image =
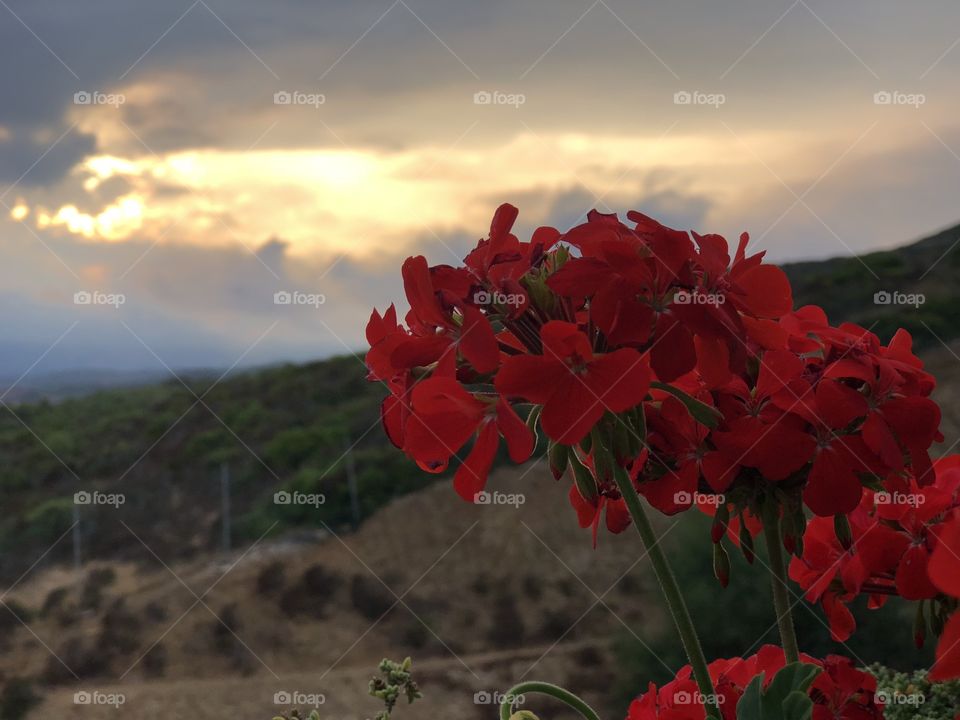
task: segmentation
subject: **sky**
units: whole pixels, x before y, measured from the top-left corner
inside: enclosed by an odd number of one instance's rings
[[[847,0],[675,0],[669,4],[620,0],[359,0],[334,2],[305,0],[95,0],[0,0],[0,323],[0,377],[82,368],[143,369],[223,368],[305,360],[361,350],[369,309],[402,300],[399,266],[407,255],[424,254],[432,264],[457,262],[486,231],[496,205],[508,201],[520,207],[520,234],[544,224],[570,228],[595,207],[605,212],[638,209],[674,226],[736,238],[745,229],[773,261],[835,257],[900,245],[959,222],[960,138],[956,81],[960,67],[960,4],[945,1]]]

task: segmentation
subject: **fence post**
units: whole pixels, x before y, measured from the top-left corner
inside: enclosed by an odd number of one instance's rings
[[[221,492],[222,542],[222,548],[224,552],[229,553],[231,549],[231,515],[230,492],[230,472],[228,463],[224,462],[221,466],[220,478]]]

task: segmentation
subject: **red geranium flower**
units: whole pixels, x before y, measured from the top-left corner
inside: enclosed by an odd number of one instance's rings
[[[606,411],[617,413],[629,410],[644,400],[650,384],[649,362],[633,348],[622,348],[609,353],[594,354],[589,339],[574,323],[552,321],[544,325],[540,334],[543,346],[543,355],[518,355],[507,358],[496,377],[495,386],[501,395],[521,397],[542,406],[541,422],[544,432],[557,442],[571,446],[583,439]]]

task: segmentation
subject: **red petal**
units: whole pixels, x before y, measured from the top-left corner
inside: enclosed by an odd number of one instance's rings
[[[956,516],[953,520],[944,526],[939,534],[937,544],[934,549],[927,568],[930,579],[934,585],[944,592],[955,597],[960,597],[960,516]]]
[[[628,348],[623,348],[595,358],[587,367],[587,372],[582,377],[587,385],[598,397],[603,409],[618,413],[632,408],[644,400],[650,387],[650,373],[648,363],[645,357],[635,350]]]
[[[605,410],[594,392],[586,386],[582,377],[573,374],[565,368],[565,375],[555,386],[556,393],[544,404],[541,416],[541,425],[544,431],[552,440],[567,445],[574,445],[583,439],[602,416]]]
[[[607,499],[605,518],[608,531],[614,534],[618,534],[624,531],[631,524],[631,517],[625,503],[621,497],[615,500]]]
[[[829,593],[824,596],[822,601],[824,609],[829,618],[830,631],[832,639],[838,642],[844,642],[850,637],[856,627],[856,622],[851,612],[833,593]]]
[[[697,356],[692,336],[689,330],[669,315],[661,314],[658,319],[655,331],[654,342],[650,351],[652,369],[658,379],[664,382],[671,382],[695,368],[697,361]]]
[[[581,528],[585,528],[592,525],[599,510],[599,508],[582,497],[575,483],[573,483],[568,494],[569,500],[577,515],[578,519],[578,523]]]
[[[835,443],[820,450],[815,459],[803,494],[805,502],[816,515],[827,516],[851,512],[858,506],[862,493],[862,487],[858,477]]]
[[[838,382],[830,380],[822,380],[817,386],[815,393],[818,413],[820,417],[829,427],[836,429],[845,427],[857,418],[866,415],[869,408],[866,398],[858,392]]]
[[[563,361],[569,359],[577,359],[584,362],[592,359],[592,351],[589,339],[574,323],[554,320],[546,323],[541,330],[541,338],[543,346],[543,355],[555,361]]]
[[[499,363],[499,350],[494,331],[486,317],[477,309],[471,306],[463,307],[464,321],[460,335],[459,346],[463,355],[473,366],[476,371],[482,374],[490,373],[496,370]]]
[[[771,265],[759,265],[737,276],[736,285],[744,294],[740,299],[741,304],[754,316],[766,318],[777,318],[791,311],[793,304],[792,293],[789,281],[785,273],[778,267]]]
[[[731,377],[729,365],[729,348],[724,341],[717,339],[709,339],[698,335],[694,337],[697,359],[697,368],[704,382],[709,389],[714,389],[726,383]]]
[[[884,419],[877,413],[871,413],[863,425],[861,433],[865,443],[873,452],[877,454],[883,463],[893,470],[900,470],[903,466],[903,453]]]
[[[937,589],[930,581],[927,574],[929,554],[925,547],[913,545],[904,553],[896,574],[896,587],[901,596],[908,600],[917,600],[931,598],[937,596]]]
[[[931,681],[944,681],[960,677],[960,612],[955,612],[948,621],[942,634],[936,652],[936,661],[928,676]]]
[[[528,460],[534,449],[534,438],[530,429],[526,424],[517,414],[507,401],[501,397],[497,404],[497,426],[506,441],[511,460],[516,463],[522,463]]]
[[[880,410],[882,414],[903,444],[910,446],[929,447],[934,440],[940,423],[941,415],[939,407],[936,403],[928,398],[918,397],[905,397],[891,400],[883,405]]]
[[[504,362],[495,378],[494,385],[500,395],[521,397],[538,404],[544,404],[556,392],[558,384],[569,372],[562,362],[550,357],[530,355],[509,356]]]
[[[383,399],[381,406],[381,419],[384,430],[388,438],[395,447],[403,449],[403,419],[404,409],[400,400],[395,395],[391,395]]]
[[[493,463],[499,442],[499,436],[495,424],[491,422],[485,422],[469,455],[457,470],[454,480],[454,488],[460,497],[471,503],[476,501],[476,497],[485,487],[487,478]]]
[[[443,326],[447,324],[447,320],[441,311],[436,299],[428,265],[424,256],[408,257],[401,268],[406,296],[412,311],[424,323],[437,326]]]
[[[498,207],[491,222],[490,231],[490,238],[494,239],[509,233],[519,213],[518,208],[508,203],[504,203]]]

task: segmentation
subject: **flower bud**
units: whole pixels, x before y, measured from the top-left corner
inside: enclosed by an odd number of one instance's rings
[[[568,447],[558,443],[551,443],[548,453],[548,460],[550,468],[555,480],[560,480],[567,470],[569,462],[569,452]]]
[[[752,536],[742,515],[740,517],[740,526],[739,539],[742,554],[748,563],[752,565],[755,558],[755,550]]]
[[[727,529],[727,524],[729,520],[729,508],[725,503],[718,507],[714,517],[711,529],[711,539],[714,544],[720,543]]]
[[[526,710],[522,710],[510,716],[510,720],[538,720],[538,718],[535,714],[531,712]]]
[[[724,588],[728,587],[730,576],[730,562],[729,557],[721,542],[718,542],[713,545],[713,567],[714,573],[720,584]]]
[[[917,648],[921,648],[925,645],[926,627],[926,621],[924,611],[924,602],[920,601],[917,606],[917,611],[915,615],[913,629],[914,641]]]
[[[538,424],[543,406],[536,405],[531,410],[526,421],[526,424],[532,434],[535,448],[539,440],[538,429]]]
[[[596,481],[590,472],[580,461],[572,449],[567,453],[574,472],[574,479],[581,496],[586,500],[591,502],[598,496],[598,490]]]
[[[847,516],[843,514],[834,515],[834,524],[836,536],[844,549],[849,550],[853,544],[852,530]]]

